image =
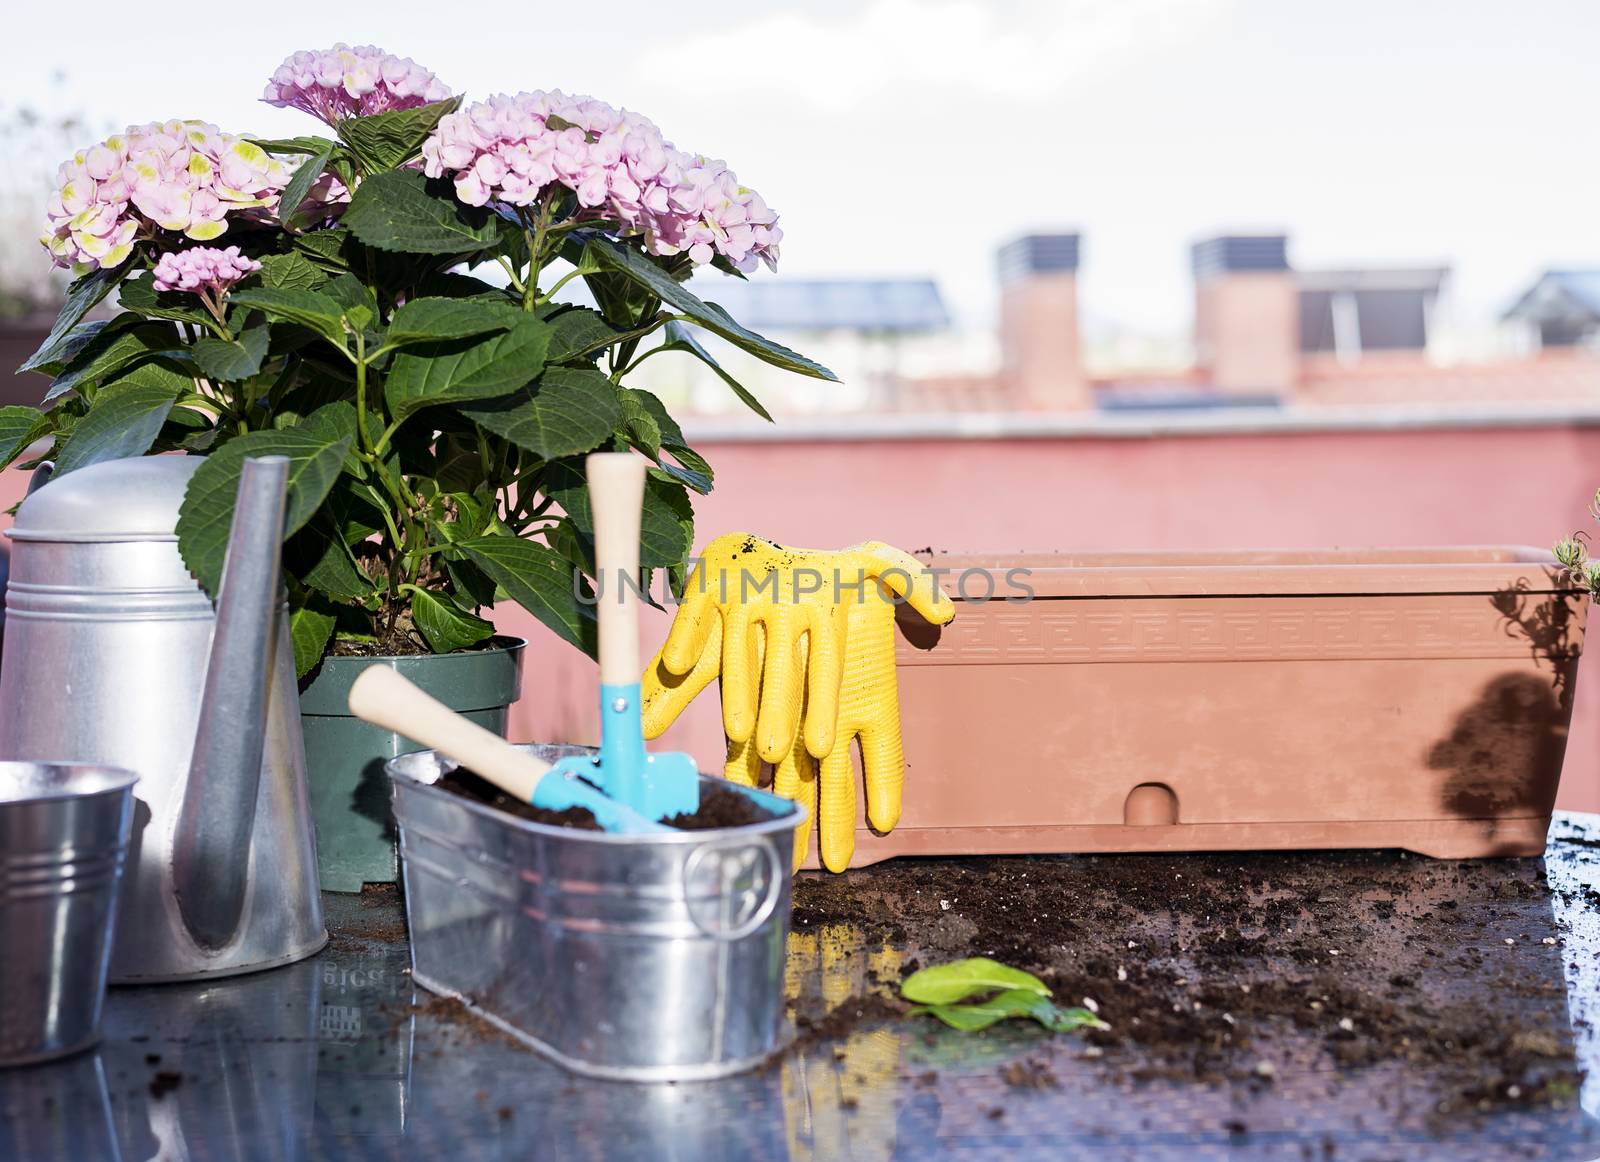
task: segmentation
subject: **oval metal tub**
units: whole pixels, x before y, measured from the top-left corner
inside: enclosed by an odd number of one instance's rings
[[[453,764],[429,750],[400,756],[387,764],[393,787],[416,984],[454,998],[567,1068],[588,1076],[635,1081],[711,1079],[755,1067],[785,1045],[791,1033],[784,1009],[783,976],[790,909],[792,835],[803,816],[793,803],[762,791],[748,791],[773,817],[738,828],[631,837],[548,826],[516,818],[432,786]],[[529,744],[524,749],[550,762],[591,748]],[[704,786],[730,785],[701,775]]]

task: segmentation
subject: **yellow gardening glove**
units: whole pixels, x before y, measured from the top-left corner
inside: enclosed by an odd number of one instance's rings
[[[902,598],[931,623],[950,622],[955,609],[924,565],[908,554],[877,541],[836,552],[791,549],[745,534],[729,534],[710,543],[693,575],[666,641],[643,677],[643,722],[646,738],[658,737],[710,681],[720,677],[725,733],[729,742],[725,776],[753,786],[763,761],[774,765],[774,791],[802,804],[817,821],[821,860],[831,871],[844,871],[854,852],[855,795],[849,744],[859,737],[870,822],[878,831],[890,831],[899,820],[904,769],[894,665],[894,598]],[[796,837],[796,866],[803,860],[808,836],[803,830]]]

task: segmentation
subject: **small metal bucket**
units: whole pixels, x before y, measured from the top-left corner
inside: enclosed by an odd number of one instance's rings
[[[0,762],[0,1066],[36,1063],[84,1050],[98,1040],[120,881],[129,835],[134,773],[120,768],[75,764]]]
[[[783,977],[790,910],[792,836],[801,816],[793,803],[763,792],[750,792],[773,817],[738,828],[631,837],[555,827],[523,821],[431,785],[454,764],[424,750],[388,762],[394,792],[416,984],[455,998],[565,1067],[589,1076],[632,1081],[695,1080],[726,1076],[758,1065],[784,1046],[791,1035],[784,1008]],[[590,748],[532,744],[521,748],[550,762]],[[704,786],[727,786],[720,780],[701,776]]]

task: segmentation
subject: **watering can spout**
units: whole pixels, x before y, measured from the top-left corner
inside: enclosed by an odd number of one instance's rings
[[[238,932],[245,899],[278,634],[281,598],[281,556],[289,462],[284,456],[244,459],[228,543],[190,768],[177,821],[172,859],[173,885],[184,924],[199,945],[215,950],[228,944]]]

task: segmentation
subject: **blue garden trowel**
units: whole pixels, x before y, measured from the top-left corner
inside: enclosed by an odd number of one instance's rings
[[[593,454],[587,460],[588,486],[595,536],[597,572],[600,578],[599,629],[601,691],[601,747],[597,756],[568,756],[552,767],[437,702],[393,670],[379,664],[367,668],[350,688],[349,706],[355,716],[420,742],[476,773],[514,797],[551,810],[586,808],[605,831],[629,834],[668,832],[661,819],[695,812],[699,806],[699,774],[690,756],[681,753],[645,754],[641,721],[637,620],[640,598],[638,579],[639,545],[646,466],[641,458],[626,454]]]
[[[601,709],[601,745],[598,755],[565,757],[537,786],[532,799],[536,806],[557,810],[575,806],[592,807],[587,797],[595,787],[625,809],[650,822],[697,811],[700,803],[698,771],[690,755],[679,753],[646,754],[642,732],[638,618],[641,595],[639,584],[639,548],[647,462],[632,454],[598,453],[587,456],[586,467],[598,583],[598,621]]]

